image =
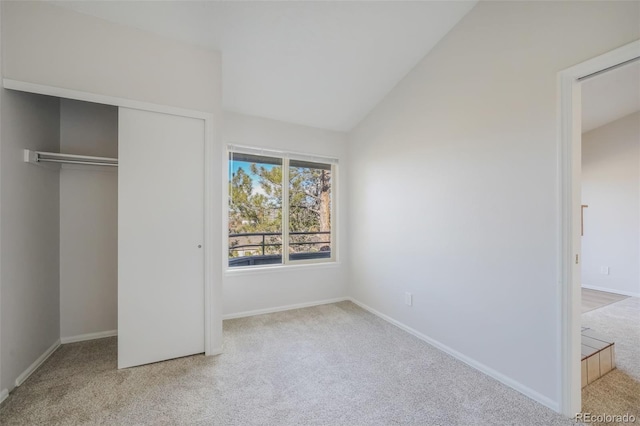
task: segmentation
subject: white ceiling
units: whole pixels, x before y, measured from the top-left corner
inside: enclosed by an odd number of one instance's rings
[[[441,39],[474,5],[477,1],[420,1],[352,2],[322,1],[318,2],[164,1],[53,1],[58,5],[118,23],[146,30],[175,39],[219,50],[223,56],[223,108],[231,111],[317,127],[345,131],[354,127]]]
[[[582,86],[582,132],[584,133],[621,118],[640,110],[640,62],[636,62],[607,72],[584,82]]]

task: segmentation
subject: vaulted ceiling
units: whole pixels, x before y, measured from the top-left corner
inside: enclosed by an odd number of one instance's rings
[[[172,1],[53,1],[58,5],[118,23],[150,31],[171,38],[221,51],[223,59],[223,108],[231,111],[317,127],[344,131],[352,128],[409,72],[477,2],[473,1],[376,2],[360,1],[349,2],[329,1],[310,2]]]

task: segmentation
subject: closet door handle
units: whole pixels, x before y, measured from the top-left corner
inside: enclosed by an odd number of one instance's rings
[[[196,247],[201,248],[202,248],[202,244],[201,246],[200,244]]]

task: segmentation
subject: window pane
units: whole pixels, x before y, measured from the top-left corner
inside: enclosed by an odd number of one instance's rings
[[[289,260],[303,260],[327,258],[331,258],[331,199],[331,165],[325,164],[290,160],[289,168]]]
[[[231,153],[229,160],[229,267],[256,265],[278,264],[282,263],[282,159],[276,158],[235,153]]]

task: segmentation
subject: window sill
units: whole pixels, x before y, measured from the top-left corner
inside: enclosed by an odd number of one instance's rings
[[[278,273],[308,269],[331,269],[340,267],[341,263],[337,261],[329,261],[325,262],[319,262],[295,264],[264,266],[248,267],[230,268],[226,267],[224,274],[226,276],[236,276],[260,274],[271,273]]]

